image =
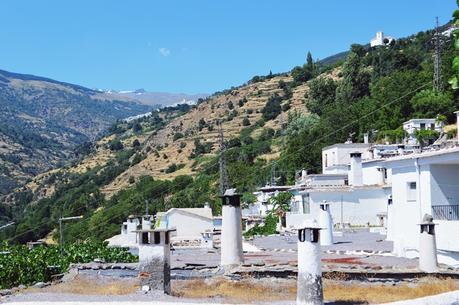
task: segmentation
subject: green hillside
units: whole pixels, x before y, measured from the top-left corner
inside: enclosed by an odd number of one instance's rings
[[[40,184],[54,190],[51,195],[40,199],[33,191],[16,192],[13,197],[16,204],[3,207],[4,221],[13,219],[18,223],[2,233],[2,237],[22,242],[43,237],[54,229],[60,215],[84,215],[84,220],[66,225],[66,240],[77,240],[93,236],[104,239],[118,233],[121,222],[130,214],[143,213],[146,200],[151,211],[162,211],[172,207],[199,207],[207,200],[218,214],[220,207],[218,192],[218,145],[202,136],[218,130],[216,124],[194,117],[196,128],[180,129],[199,107],[207,107],[210,113],[218,107],[224,107],[227,115],[223,117],[228,148],[225,155],[231,185],[243,193],[245,202],[251,201],[249,193],[273,179],[280,183],[293,184],[296,170],[304,168],[317,173],[321,169],[321,147],[346,140],[362,141],[364,132],[369,132],[372,140],[395,141],[400,134],[400,126],[406,120],[417,117],[438,117],[450,123],[454,122],[453,111],[459,109],[458,93],[450,89],[447,80],[452,74],[451,63],[454,56],[453,40],[442,36],[443,90],[436,91],[432,89],[433,69],[433,31],[427,31],[395,42],[389,46],[372,48],[353,44],[344,62],[329,66],[324,66],[309,60],[304,66],[295,67],[288,75],[258,77],[245,85],[210,97],[199,105],[166,109],[151,116],[132,123],[118,123],[111,130],[111,135],[91,149],[86,158],[97,155],[100,150],[110,151],[108,160],[79,172],[67,169],[49,174],[41,180]],[[190,173],[172,176],[167,179],[158,179],[159,174],[135,175],[148,157],[170,165],[162,171],[179,172],[182,167],[188,168]],[[169,163],[171,147],[186,155],[187,162],[182,164]],[[119,180],[128,181],[127,185],[105,197],[107,186]],[[251,117],[240,92],[244,92],[248,101],[261,107],[250,109],[250,113],[259,115]],[[303,92],[297,108],[292,109],[293,101],[299,92]],[[263,95],[263,89],[269,86],[270,90],[269,96]],[[274,165],[276,175],[272,175]]]

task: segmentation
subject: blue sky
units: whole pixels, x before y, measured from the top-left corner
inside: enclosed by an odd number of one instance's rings
[[[440,18],[441,23],[448,22],[455,7],[455,0],[387,0],[383,1],[361,0],[332,1],[300,0],[296,1],[250,0],[223,1],[213,0],[154,1],[150,0],[65,0],[0,0],[0,69],[44,76],[89,87],[123,90],[141,88],[151,91],[182,92],[189,93],[212,92],[238,85],[257,75],[287,71],[305,61],[305,54],[309,49],[315,58],[322,58],[347,49],[353,43],[368,43],[378,29],[393,37],[402,37],[433,27],[435,15]]]

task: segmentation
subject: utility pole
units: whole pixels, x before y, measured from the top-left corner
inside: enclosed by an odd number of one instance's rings
[[[434,72],[433,87],[435,91],[440,92],[443,90],[442,85],[441,64],[441,35],[439,31],[439,24],[438,17],[436,17],[436,25],[434,37],[435,48],[434,59]]]
[[[225,194],[226,190],[230,188],[228,176],[225,159],[226,146],[223,133],[222,126],[220,121],[218,121],[219,129],[220,154],[219,162],[220,180],[220,195],[222,196]]]
[[[275,186],[276,184],[276,162],[275,160],[272,164],[271,171],[271,186]]]
[[[62,225],[63,221],[71,220],[82,219],[83,217],[81,214],[80,216],[64,217],[59,218],[59,222],[60,240],[60,251],[62,255],[63,253],[64,238],[63,235],[63,229]]]

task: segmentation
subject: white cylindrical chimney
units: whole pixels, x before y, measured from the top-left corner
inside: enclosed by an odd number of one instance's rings
[[[221,266],[225,268],[229,268],[238,266],[244,262],[242,243],[242,224],[240,202],[240,195],[235,193],[235,189],[228,189],[222,197],[222,221],[221,244]]]
[[[369,142],[369,134],[368,133],[364,133],[363,137],[364,139],[364,144],[368,144]]]
[[[142,230],[147,230],[152,229],[153,217],[154,216],[149,215],[146,215],[142,216]]]
[[[319,236],[320,228],[304,228],[298,230],[298,268],[297,291],[297,305],[323,305],[323,291],[321,265],[320,255],[321,249],[319,241]]]
[[[350,154],[350,160],[351,158],[350,165],[349,180],[349,184],[355,186],[360,186],[363,184],[362,171],[362,156],[361,158],[362,153],[358,152],[355,152]]]
[[[319,219],[319,225],[322,230],[321,229],[320,236],[320,245],[322,246],[326,246],[333,245],[334,241],[333,240],[333,221],[330,212],[330,206],[325,200],[320,204]]]
[[[430,273],[437,272],[438,270],[437,252],[435,236],[435,226],[430,215],[425,215],[423,221],[420,225],[420,234],[419,257],[419,270]]]

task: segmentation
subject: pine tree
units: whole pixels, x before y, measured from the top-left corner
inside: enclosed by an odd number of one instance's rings
[[[306,66],[308,71],[312,73],[314,72],[314,63],[311,52],[308,52],[307,55],[307,61]]]

